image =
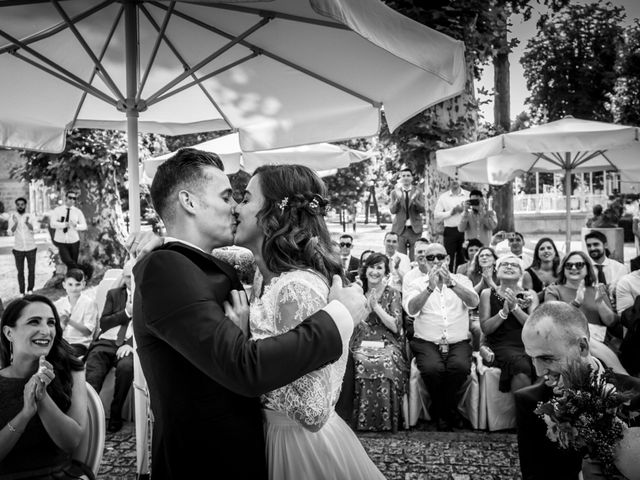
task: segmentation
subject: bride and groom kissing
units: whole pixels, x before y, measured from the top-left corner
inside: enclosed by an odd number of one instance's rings
[[[164,239],[133,236],[128,243],[145,253],[134,266],[135,283],[133,321],[138,354],[148,384],[155,421],[152,440],[151,471],[154,480],[176,478],[320,479],[329,478],[369,479],[384,478],[367,455],[354,433],[334,411],[344,373],[348,344],[354,327],[367,315],[366,302],[359,286],[342,287],[340,262],[332,251],[331,240],[324,219],[326,188],[314,171],[299,165],[264,166],[256,170],[239,205],[234,201],[231,187],[218,155],[184,148],[159,167],[151,187],[152,201],[168,232]],[[250,306],[234,268],[210,255],[212,249],[230,245],[234,242],[251,250],[259,270]]]

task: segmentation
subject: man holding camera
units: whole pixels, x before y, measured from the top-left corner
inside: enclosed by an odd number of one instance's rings
[[[465,236],[465,240],[478,239],[485,245],[489,245],[493,231],[497,225],[497,216],[495,211],[489,209],[481,191],[477,190],[472,190],[469,195],[469,199],[465,203],[465,209],[462,214],[458,228],[459,232],[463,232]]]
[[[61,261],[67,266],[67,270],[75,269],[79,268],[78,262],[80,247],[80,238],[78,232],[87,230],[87,224],[84,216],[81,210],[76,207],[76,203],[78,195],[76,192],[70,191],[66,193],[65,204],[57,207],[52,211],[50,226],[55,229],[55,234],[53,240],[58,249]]]
[[[460,181],[456,178],[450,179],[450,189],[439,196],[434,209],[434,216],[436,220],[442,221],[444,226],[443,237],[443,244],[449,258],[449,263],[448,267],[451,272],[455,272],[458,266],[465,262],[463,251],[463,246],[465,238],[464,234],[458,229],[465,206],[469,196],[469,192],[461,188]]]
[[[439,431],[448,431],[461,420],[456,413],[461,388],[469,375],[471,362],[470,324],[469,309],[476,308],[479,302],[479,298],[467,276],[450,273],[448,267],[449,257],[441,244],[433,243],[428,245],[419,244],[415,252],[420,274],[403,286],[403,306],[407,314],[414,317],[414,335],[409,344],[416,359],[416,363],[432,401],[430,413]]]

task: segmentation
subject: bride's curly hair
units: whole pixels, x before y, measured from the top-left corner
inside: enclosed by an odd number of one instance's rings
[[[267,267],[274,273],[281,273],[295,269],[311,268],[323,275],[331,283],[333,275],[342,275],[342,270],[337,251],[333,248],[331,238],[324,217],[328,206],[326,186],[313,170],[303,165],[264,165],[255,170],[254,175],[258,177],[265,203],[257,215],[257,220],[265,235],[262,250],[262,255]]]

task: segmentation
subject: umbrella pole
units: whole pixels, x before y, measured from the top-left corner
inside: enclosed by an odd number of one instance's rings
[[[565,254],[568,254],[571,250],[571,183],[571,170],[567,167],[565,170],[565,185],[566,207],[566,239]],[[566,157],[567,165],[569,165],[570,153],[566,153],[567,159]]]
[[[138,84],[138,35],[137,31],[138,25],[138,15],[136,2],[130,1],[124,2],[126,55],[126,103],[128,154],[129,194],[129,232],[138,232],[140,228],[139,172],[138,143],[138,111],[136,103]]]
[[[139,192],[140,188],[139,171],[138,140],[138,117],[137,112],[131,112],[127,111],[127,130],[128,152],[128,164],[129,186],[128,198],[129,200],[129,229],[130,233],[140,231],[140,205]]]

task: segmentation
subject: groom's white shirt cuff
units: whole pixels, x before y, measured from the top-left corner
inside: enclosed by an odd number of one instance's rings
[[[343,344],[344,345],[349,343],[353,332],[354,326],[352,317],[348,309],[340,302],[336,300],[333,300],[322,309],[330,315],[339,331]]]

